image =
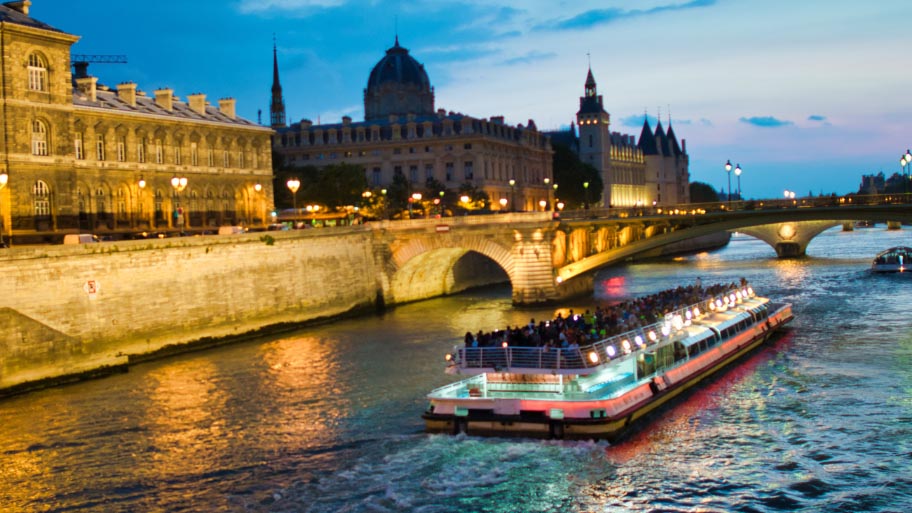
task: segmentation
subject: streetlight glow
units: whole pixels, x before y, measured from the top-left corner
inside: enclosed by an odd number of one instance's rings
[[[730,209],[731,199],[731,177],[732,165],[728,159],[724,167],[728,178],[728,199],[727,197],[729,207]]]

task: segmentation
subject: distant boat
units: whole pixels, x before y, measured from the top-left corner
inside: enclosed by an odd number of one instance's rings
[[[861,228],[874,227],[875,225],[875,221],[863,220],[861,221],[856,221],[855,223],[855,227]]]
[[[877,272],[903,272],[912,267],[912,248],[900,246],[888,249],[878,254],[874,259],[872,265],[872,271]]]

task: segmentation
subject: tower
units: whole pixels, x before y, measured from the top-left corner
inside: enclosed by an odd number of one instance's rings
[[[604,110],[602,96],[597,94],[597,86],[590,67],[587,77],[584,90],[584,96],[580,98],[580,108],[577,114],[577,122],[579,129],[579,156],[582,161],[591,165],[599,171],[603,182],[602,201],[605,206],[611,206],[612,179],[610,170],[611,164],[610,115]]]
[[[274,60],[272,92],[272,96],[270,108],[270,123],[272,128],[286,127],[286,117],[284,100],[282,94],[282,90],[279,79],[279,72],[277,60],[277,53],[275,41],[274,42],[273,54]]]

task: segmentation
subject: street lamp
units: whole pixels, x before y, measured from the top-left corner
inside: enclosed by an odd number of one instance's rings
[[[439,212],[441,219],[444,215],[444,203],[445,191],[441,190],[438,195],[439,195]]]
[[[731,177],[732,165],[728,159],[724,167],[727,174],[728,180],[728,196],[727,200],[728,200],[729,209],[730,209],[731,199]]]
[[[413,193],[410,198],[409,201],[409,219],[413,218],[412,217],[412,208],[413,203],[420,201],[422,199],[422,195],[419,193]]]
[[[0,191],[5,188],[8,182],[9,176],[6,171],[0,171]],[[3,233],[2,226],[4,218],[2,212],[2,208],[0,208],[0,247],[6,247],[3,238]]]
[[[501,198],[499,201],[499,202],[501,206],[501,210],[503,210],[505,209],[508,202],[509,201],[505,198]]]
[[[511,211],[515,211],[515,186],[516,182],[515,179],[510,179],[509,182],[508,182],[511,188],[511,194],[510,199],[511,207]]]
[[[552,210],[554,210],[555,206],[554,207],[554,202],[556,198],[556,194],[558,189],[558,184],[554,183],[552,187],[552,191],[549,191],[549,202],[550,200]],[[553,196],[552,194],[553,191]]]
[[[142,176],[141,176],[137,183],[139,191],[139,203],[138,207],[140,224],[144,221],[143,218],[143,192],[146,185],[146,182]]]
[[[585,199],[584,200],[584,210],[588,210],[589,206],[588,201],[589,203],[589,195],[588,191],[589,183],[588,181],[583,183]]]
[[[546,206],[547,208],[548,202],[545,200],[540,200],[539,203],[539,205],[541,209],[543,212],[546,211]]]
[[[179,177],[175,175],[172,178],[170,182],[176,193],[177,205],[174,214],[181,233],[183,233],[184,225],[184,219],[183,210],[180,204],[180,194],[186,187],[189,180],[185,177]]]
[[[263,190],[263,186],[259,183],[255,183],[253,187],[254,191],[257,195],[255,201],[256,206],[255,210],[255,214],[260,214],[259,219],[261,220],[261,224],[265,224],[265,214],[263,202],[260,198],[259,193]]]
[[[300,187],[301,183],[299,179],[295,178],[290,178],[286,183],[286,185],[293,195],[293,214],[295,218],[298,214],[296,206],[296,194]],[[295,228],[297,227],[295,223]]]
[[[906,154],[901,157],[901,164],[904,163],[906,168],[909,175],[909,179],[912,180],[912,153],[908,148]],[[908,183],[904,178],[904,191],[908,194]]]
[[[739,201],[743,201],[743,199],[741,195],[740,176],[742,172],[742,169],[740,168],[740,164],[736,164],[736,166],[734,172],[737,178],[737,190]]]

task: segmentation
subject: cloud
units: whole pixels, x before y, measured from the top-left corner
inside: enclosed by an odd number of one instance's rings
[[[586,11],[570,18],[545,22],[533,28],[540,30],[564,30],[585,29],[625,19],[650,15],[664,12],[706,7],[716,4],[716,0],[691,0],[684,3],[677,3],[662,5],[647,9],[637,9],[627,10],[618,8],[594,9]]]
[[[502,61],[501,64],[507,66],[522,64],[529,64],[553,58],[557,56],[557,53],[553,52],[548,52],[532,51],[523,55],[515,57]]]
[[[346,3],[346,0],[241,0],[238,5],[238,9],[243,13],[258,13],[267,12],[271,10],[295,10],[315,8],[328,8],[341,6]]]
[[[750,118],[742,117],[738,121],[760,127],[779,127],[793,125],[793,122],[785,120],[781,120],[771,116],[767,116],[759,117],[755,116]]]
[[[807,118],[808,121],[822,122],[827,120],[826,116],[818,115],[812,115]]]
[[[644,119],[643,115],[633,115],[625,117],[619,119],[622,126],[631,127],[635,127],[637,128],[642,127]],[[648,119],[650,126],[654,128],[657,124],[657,117],[647,115],[646,118]]]

